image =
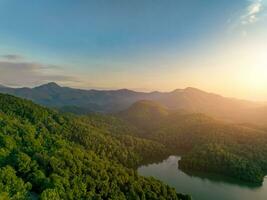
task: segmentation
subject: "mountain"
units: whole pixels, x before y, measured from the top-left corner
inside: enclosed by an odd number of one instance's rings
[[[180,109],[184,109],[193,113],[203,113],[222,120],[239,123],[248,122],[258,124],[267,124],[267,119],[266,121],[267,113],[267,105],[263,103],[255,102],[224,97],[216,94],[205,92],[201,90],[194,88],[187,88],[182,90],[180,89],[167,93],[157,100],[164,105],[173,110]]]
[[[215,173],[236,178],[243,181],[261,184],[267,172],[267,131],[263,127],[246,124],[242,125],[238,124],[228,123],[224,121],[218,120],[204,114],[198,113],[189,113],[183,110],[175,111],[166,109],[157,103],[140,101],[136,103],[126,110],[117,115],[129,124],[144,131],[136,132],[136,136],[156,141],[164,145],[170,149],[174,155],[182,155],[179,163],[179,167],[186,172],[202,172]]]
[[[138,175],[135,169],[137,165],[141,164],[143,159],[160,155],[166,150],[163,145],[154,141],[133,136],[130,132],[135,131],[126,126],[118,119],[108,116],[95,115],[78,117],[66,114],[62,115],[53,110],[35,104],[30,101],[7,95],[0,94],[0,193],[1,199],[16,199],[27,200],[34,199],[47,200],[52,199],[56,200],[63,199],[148,199],[154,200],[159,199],[186,200],[191,200],[190,196],[176,193],[174,189],[152,178],[146,178]],[[51,85],[48,87],[51,91],[51,86],[56,90],[59,88],[55,85]],[[46,91],[47,86],[41,88]]]
[[[157,125],[160,120],[169,114],[167,108],[156,102],[155,102],[148,100],[142,100],[133,104],[132,106],[125,110],[119,113],[118,115],[128,121],[134,122],[134,125],[143,130],[145,130],[149,129],[149,127],[153,126],[153,127]]]
[[[151,92],[147,93],[143,92],[138,92],[125,89],[117,90],[87,90],[75,89],[67,87],[62,87],[53,82],[33,88],[11,88],[5,87],[0,88],[0,93],[6,93],[32,100],[35,102],[46,106],[59,108],[62,111],[72,112],[78,114],[84,114],[88,112],[115,113],[124,110],[137,101],[144,100],[151,100],[160,103],[167,108],[171,110],[178,110],[182,109],[194,113],[203,113],[219,119],[240,123],[267,124],[267,105],[262,103],[247,101],[224,97],[216,94],[210,93],[194,88],[179,89],[169,92]]]
[[[57,108],[67,107],[69,108],[73,106],[82,110],[84,108],[93,112],[114,112],[120,110],[122,110],[137,100],[143,98],[143,95],[146,95],[146,93],[141,93],[128,90],[124,89],[120,90],[100,91],[102,90],[87,90],[75,89],[67,87],[62,87],[53,82],[33,88],[0,88],[0,92],[14,95],[20,97],[32,100],[37,103],[47,106],[52,107],[59,107]]]
[[[185,110],[174,110],[151,100],[145,100],[137,101],[127,109],[114,115],[93,114],[78,116],[65,113],[61,114],[56,111],[13,96],[0,94],[0,179],[0,194],[16,199],[28,199],[29,194],[36,194],[43,200],[55,195],[57,199],[71,199],[75,197],[81,199],[92,198],[107,199],[167,199],[191,199],[183,194],[176,194],[173,189],[156,180],[139,176],[135,170],[137,166],[161,159],[169,155],[180,155],[179,167],[186,173],[190,171],[214,173],[231,177],[251,183],[261,184],[267,172],[267,130],[257,125],[228,123],[200,113],[192,113]]]

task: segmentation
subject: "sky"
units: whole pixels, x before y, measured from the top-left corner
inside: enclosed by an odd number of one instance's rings
[[[193,87],[231,97],[254,100],[267,101],[267,0],[122,0],[29,0],[25,1],[17,0],[0,0],[0,84],[15,87],[31,87],[52,81],[64,86],[79,88],[113,89],[126,88],[141,91],[170,91],[178,88]]]

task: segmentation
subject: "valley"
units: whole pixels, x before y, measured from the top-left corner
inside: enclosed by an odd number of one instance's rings
[[[4,187],[2,194],[13,198],[28,199],[33,192],[42,200],[54,195],[56,200],[60,198],[67,199],[81,198],[106,199],[190,199],[190,192],[183,194],[185,191],[163,179],[164,183],[149,177],[145,178],[139,175],[140,167],[155,163],[161,162],[171,155],[181,156],[176,162],[177,170],[171,169],[174,175],[180,171],[187,174],[213,174],[232,179],[244,184],[253,184],[260,188],[267,173],[267,133],[265,127],[248,123],[231,123],[200,113],[196,113],[183,109],[173,110],[157,102],[149,100],[141,100],[134,103],[124,110],[108,114],[93,112],[82,115],[73,112],[43,107],[26,100],[4,94],[0,94],[1,153],[0,158],[1,175],[6,178],[1,183]],[[12,184],[19,184],[12,190]]]
[[[147,177],[152,176],[168,184],[173,187],[178,191],[191,194],[192,198],[195,200],[205,200],[209,199],[224,200],[252,200],[250,199],[265,200],[266,198],[267,186],[266,177],[262,185],[253,184],[241,182],[235,179],[229,178],[222,176],[214,174],[206,173],[186,173],[178,168],[178,160],[181,158],[177,156],[171,156],[166,159],[162,161],[147,165],[140,166],[138,169],[139,174]]]
[[[239,0],[231,1],[191,0],[51,0],[0,0],[0,200],[267,200],[267,9],[267,0]]]

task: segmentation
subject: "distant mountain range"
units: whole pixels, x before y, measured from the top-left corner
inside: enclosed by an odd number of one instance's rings
[[[267,124],[267,105],[262,103],[255,102],[223,97],[219,95],[205,92],[195,88],[178,89],[170,92],[138,92],[126,89],[116,90],[85,90],[66,87],[62,87],[55,83],[51,82],[34,88],[13,88],[2,86],[0,86],[0,92],[32,100],[37,103],[47,106],[57,108],[61,110],[78,114],[85,114],[91,112],[114,113],[124,110],[134,103],[141,100],[147,100],[154,101],[161,104],[170,110],[185,110],[188,112],[199,113],[203,113],[219,119],[241,123]]]

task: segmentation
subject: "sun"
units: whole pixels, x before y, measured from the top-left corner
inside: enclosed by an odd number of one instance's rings
[[[264,92],[267,91],[267,65],[264,65],[260,66],[255,66],[250,68],[246,73],[245,81],[247,82],[247,86],[256,91],[260,91]]]

